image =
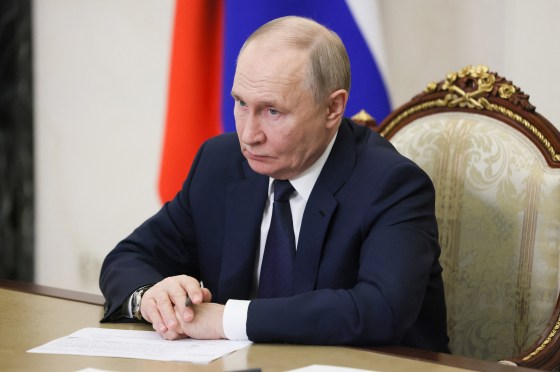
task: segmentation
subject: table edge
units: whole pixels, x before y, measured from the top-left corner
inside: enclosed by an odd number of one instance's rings
[[[58,288],[27,282],[16,281],[0,278],[0,288],[16,290],[22,292],[69,300],[102,306],[104,303],[104,298],[100,295],[76,291]]]

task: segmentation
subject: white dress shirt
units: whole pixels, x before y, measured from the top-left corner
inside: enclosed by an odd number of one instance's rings
[[[297,247],[304,210],[313,188],[326,161],[330,153],[336,138],[335,135],[320,158],[306,170],[295,178],[289,180],[295,190],[289,201],[292,215],[293,224],[296,247]],[[247,314],[250,300],[239,300],[229,299],[226,304],[224,311],[223,322],[224,332],[227,339],[234,340],[248,340],[246,329]],[[254,275],[252,293],[253,297],[256,296],[266,239],[270,225],[272,214],[273,192],[272,183],[274,179],[270,178],[269,183],[268,198],[264,208],[261,226],[260,243],[258,261]]]

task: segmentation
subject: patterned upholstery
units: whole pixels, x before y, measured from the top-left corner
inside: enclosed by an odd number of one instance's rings
[[[431,84],[426,91],[395,111],[376,129],[389,139],[402,154],[413,160],[431,176],[436,190],[436,214],[438,219],[448,314],[451,353],[487,360],[508,360],[522,366],[549,369],[559,365],[560,355],[557,331],[560,327],[558,296],[560,289],[560,148],[560,133],[545,119],[536,113],[527,96],[511,83],[483,66],[469,66],[438,84]]]

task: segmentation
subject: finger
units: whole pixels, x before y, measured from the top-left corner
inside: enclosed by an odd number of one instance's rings
[[[175,315],[178,320],[181,331],[176,333],[182,334],[185,334],[184,327],[185,322],[182,318],[177,307],[175,307]]]
[[[184,275],[174,277],[181,286],[181,290],[173,293],[172,298],[175,305],[179,310],[177,314],[181,314],[181,318],[186,321],[190,321],[194,318],[194,313],[191,305],[202,303],[207,298],[211,298],[208,294],[204,292],[199,282],[195,278]]]
[[[187,301],[184,309],[180,311],[183,321],[188,322],[186,323],[193,321],[195,313],[194,314],[194,309],[193,305],[199,304],[203,302],[210,302],[212,297],[211,292],[206,288],[202,288],[197,280],[196,285],[192,285],[193,287],[189,286],[189,288],[194,288],[196,290],[200,291],[201,298],[200,300],[197,298],[191,299],[187,296]],[[182,329],[185,329],[184,325]]]
[[[167,328],[157,308],[157,304],[153,298],[144,296],[142,300],[141,310],[142,316],[145,320],[151,323],[154,330],[160,334],[166,332]]]
[[[165,332],[161,333],[158,332],[162,338],[169,340],[181,339],[187,337],[182,329],[181,330],[180,332],[169,330]]]
[[[192,309],[187,306],[187,297],[191,303],[200,303],[206,299],[211,299],[211,295],[201,290],[199,281],[194,278],[184,275],[169,277],[156,284],[146,292],[145,297],[152,297],[155,301],[158,313],[154,315],[154,319],[159,321],[153,324],[156,330],[163,333],[169,330],[179,334],[182,327],[179,320],[190,321],[194,318],[194,313]],[[169,337],[174,337],[174,334]]]
[[[204,294],[199,282],[199,281],[192,277],[188,277],[188,280],[184,281],[184,289],[191,303],[195,304],[199,304],[203,302],[204,298]]]
[[[189,326],[189,322],[193,319],[194,315],[194,311],[192,308],[188,308],[191,314],[190,319],[186,320],[179,320],[181,325],[181,327],[180,338],[184,338],[189,337],[189,336],[186,330],[187,330]],[[178,319],[181,319],[178,308],[176,306],[176,315]]]
[[[174,313],[178,323],[182,320],[189,321],[193,318],[194,314],[190,306],[192,304],[192,300],[188,296],[188,288],[193,287],[191,282],[198,283],[195,279],[184,275],[171,278],[173,281],[171,286],[171,283],[167,289],[172,303]]]
[[[154,299],[161,319],[165,326],[168,330],[177,331],[179,326],[178,325],[178,321],[175,315],[174,307],[172,301],[166,292],[158,292]]]
[[[154,329],[158,332],[167,332],[167,323],[170,322],[166,318],[165,308],[170,306],[167,298],[166,289],[169,285],[169,281],[164,279],[147,290],[141,300],[141,312],[143,317],[152,323]]]
[[[202,288],[201,291],[202,289],[203,298],[203,302],[211,302],[212,298],[212,295],[209,289],[207,288]]]
[[[182,316],[182,320],[185,322],[191,322],[194,318],[194,310],[192,306],[193,305],[186,307],[182,311],[178,309],[178,310]]]

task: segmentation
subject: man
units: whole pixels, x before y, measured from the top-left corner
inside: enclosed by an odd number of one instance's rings
[[[297,17],[285,17],[267,23],[250,36],[240,51],[232,91],[237,134],[225,134],[211,139],[201,147],[180,193],[124,240],[105,258],[99,283],[107,301],[104,320],[146,319],[163,338],[248,339],[257,342],[285,342],[309,344],[402,345],[447,352],[446,314],[434,209],[434,188],[426,174],[375,133],[343,117],[350,85],[350,68],[345,48],[336,34],[313,21]],[[275,214],[277,204],[288,208],[288,232],[279,234]],[[276,200],[277,184],[296,189],[283,200]],[[286,254],[270,258],[277,246],[291,246]],[[280,234],[288,243],[275,244]],[[269,276],[278,269],[281,280]],[[276,264],[286,262],[286,270]]]

